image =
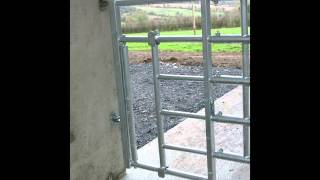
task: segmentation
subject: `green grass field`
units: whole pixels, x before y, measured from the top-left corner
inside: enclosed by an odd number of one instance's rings
[[[177,42],[173,42],[171,43],[161,43],[159,46],[160,51],[167,52],[202,52],[202,43],[193,43]],[[241,44],[239,43],[226,43],[224,44],[220,44],[212,45],[212,51],[215,52],[240,52],[241,50]],[[127,43],[130,52],[131,51],[150,51],[150,48],[147,43],[139,43],[129,42],[131,43]],[[213,35],[218,31],[222,34],[220,35],[229,34],[240,34],[241,32],[240,27],[235,27],[237,28],[230,28],[212,29],[211,31]],[[185,35],[192,36],[194,31],[190,30],[182,30],[180,31],[172,31],[160,32],[160,35],[174,36],[174,35],[178,36]],[[143,33],[139,33],[127,34],[129,36],[147,36],[147,32]],[[197,30],[195,35],[201,35],[201,30]]]
[[[144,11],[149,14],[150,13],[151,13],[158,16],[176,16],[178,12],[180,16],[192,16],[192,10],[190,9],[172,8],[165,8],[147,7],[141,7],[137,6],[136,8],[140,9]],[[201,16],[201,15],[200,11],[195,11],[195,16]]]

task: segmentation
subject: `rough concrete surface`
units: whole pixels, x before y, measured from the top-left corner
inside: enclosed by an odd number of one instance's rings
[[[121,134],[119,124],[112,124],[109,116],[112,111],[118,111],[117,94],[114,71],[112,48],[112,38],[108,10],[101,12],[99,8],[98,0],[71,0],[70,3],[70,180],[106,180],[111,173],[114,177],[124,171],[124,166],[122,154]]]
[[[204,149],[206,148],[205,134],[205,121],[198,119],[189,118],[187,119],[165,133],[165,143],[195,148]],[[218,123],[214,123],[216,150],[222,148],[225,153],[231,153],[241,155],[243,151],[242,136],[242,126],[238,125]],[[171,168],[197,174],[203,175],[207,175],[206,156],[183,152],[170,150],[166,150],[167,161],[167,165]],[[250,166],[251,165],[217,159],[216,162],[216,166],[217,180],[246,180],[250,179]],[[215,105],[216,111],[222,111],[224,115],[238,117],[242,117],[242,89],[240,85],[236,88],[215,101]],[[158,145],[157,138],[138,150],[138,162],[147,164],[159,167]],[[127,175],[122,180],[144,180],[160,179],[155,172],[139,169],[141,168],[134,169],[132,168],[127,170]],[[168,175],[163,179],[170,180],[175,180],[184,179],[182,178]],[[204,114],[204,110],[197,112]]]

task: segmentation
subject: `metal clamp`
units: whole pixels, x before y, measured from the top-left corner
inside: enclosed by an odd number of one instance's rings
[[[161,42],[157,41],[157,37],[155,37],[160,35],[159,31],[155,30],[157,31],[152,31],[148,32],[148,43],[150,46],[154,46],[160,44],[160,43]]]
[[[112,112],[111,115],[111,120],[114,122],[120,122],[120,116],[118,115],[114,112]]]
[[[165,178],[165,172],[168,167],[162,167],[160,168],[159,168],[158,172],[158,176],[163,178],[164,176]]]
[[[123,39],[127,36],[123,34],[118,37],[119,46],[125,46],[126,42],[121,40]]]

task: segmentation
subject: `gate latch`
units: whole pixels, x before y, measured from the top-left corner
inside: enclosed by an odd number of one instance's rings
[[[120,116],[115,113],[117,112],[112,112],[111,115],[111,120],[114,122],[120,122]]]

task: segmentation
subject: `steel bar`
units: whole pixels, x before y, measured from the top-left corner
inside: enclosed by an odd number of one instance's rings
[[[236,84],[250,84],[250,77],[242,78],[242,76],[232,76],[223,75],[219,76],[216,76],[210,79],[210,82],[213,83],[219,83]],[[182,75],[164,74],[159,74],[158,79],[169,80],[181,80],[200,81],[204,81],[204,76],[198,76]]]
[[[245,78],[239,77],[232,77],[234,78],[224,76],[222,75],[223,76],[218,76],[212,77],[210,81],[213,83],[217,83],[230,84],[243,84],[247,85],[250,84],[250,78],[248,77],[243,77]]]
[[[165,169],[166,165],[165,152],[163,147],[162,147],[164,143],[164,136],[163,121],[162,117],[160,113],[161,109],[160,92],[160,80],[157,78],[159,74],[160,69],[159,64],[158,54],[159,48],[158,50],[158,45],[155,40],[157,35],[157,32],[150,32],[148,33],[149,43],[150,47],[151,45],[152,57],[153,76],[154,84],[154,90],[155,106],[157,123],[158,137],[159,153],[160,163],[160,167]]]
[[[115,2],[117,6],[126,6],[141,5],[152,4],[169,3],[187,2],[191,2],[191,0],[118,0]]]
[[[247,0],[240,0],[241,6],[240,5],[241,10],[241,35],[244,36],[248,35],[248,21],[247,14],[248,16],[247,5]],[[245,78],[250,77],[249,53],[249,44],[246,44],[242,43],[242,47],[243,67],[242,66],[243,72],[243,77]],[[250,97],[249,90],[249,86],[247,85],[243,85],[243,117],[245,118],[250,116],[249,101],[249,95]],[[243,152],[244,152],[243,156],[249,156],[250,152],[250,130],[249,126],[243,126],[243,148],[244,146]]]
[[[142,36],[123,36],[119,38],[119,41],[122,42],[146,42],[147,44],[148,40],[148,37]]]
[[[197,175],[192,173],[188,173],[172,169],[168,168],[166,168],[164,172],[166,174],[167,174],[180,177],[191,179],[198,180],[208,180],[205,176]],[[152,171],[158,172],[160,168],[149,165],[144,164],[140,163],[131,163],[132,166],[135,167]]]
[[[193,118],[199,119],[203,119],[207,118],[203,115],[194,113],[179,111],[165,110],[164,109],[160,112],[162,115],[166,115],[179,116]]]
[[[158,41],[161,42],[197,42],[201,43],[202,41],[202,37],[200,36],[159,36]]]
[[[234,117],[222,116],[214,116],[213,115],[212,120],[216,122],[226,123],[241,124],[246,125],[250,125],[250,118],[238,118]]]
[[[240,118],[225,116],[215,116],[211,117],[211,120],[216,122],[227,123],[241,124],[250,125],[250,118]],[[200,119],[204,119],[206,118],[205,115],[198,114],[194,113],[180,111],[164,110],[164,109],[159,112],[163,115],[179,116],[193,118]]]
[[[245,37],[239,36],[210,36],[209,42],[216,43],[241,43],[241,42],[245,43],[249,43],[250,41],[250,36],[243,36]]]
[[[244,43],[249,43],[250,41],[250,36],[232,35],[225,35],[221,36],[210,36],[209,38],[209,42],[214,43],[239,43],[243,42]],[[155,40],[159,43],[164,42],[199,42],[199,43],[203,41],[203,38],[200,36],[160,36]],[[124,37],[120,37],[119,40],[121,42],[148,42],[148,38],[144,36],[122,36]]]
[[[226,160],[237,162],[244,163],[250,163],[250,159],[249,157],[245,157],[236,155],[228,154],[219,152],[215,152],[214,154],[213,152],[213,157]]]
[[[125,97],[125,80],[123,76],[123,69],[121,61],[122,59],[120,51],[119,44],[117,37],[119,37],[121,27],[119,19],[120,20],[119,16],[120,14],[119,10],[120,9],[115,6],[114,1],[111,1],[111,3],[108,7],[110,12],[110,22],[112,27],[115,27],[111,29],[112,37],[113,44],[114,68],[118,70],[115,72],[116,78],[116,84],[119,91],[117,91],[119,112],[120,116],[121,136],[122,145],[124,150],[123,153],[123,157],[124,163],[128,169],[129,167],[130,169],[130,165],[131,153],[129,149],[130,149],[129,134],[127,120],[126,112]]]
[[[247,157],[243,157],[241,156],[228,153],[216,152],[215,151],[211,157],[221,159],[228,160],[236,162],[246,163],[250,163],[250,159]],[[164,148],[172,150],[187,152],[192,153],[203,155],[207,155],[207,153],[205,150],[201,150],[197,149],[184,147],[175,145],[171,145],[167,144],[163,146]]]
[[[205,110],[206,132],[206,137],[207,153],[208,151],[207,158],[207,164],[208,180],[216,180],[216,174],[215,159],[211,155],[215,150],[214,143],[215,145],[214,134],[214,129],[211,125],[215,124],[211,122],[211,117],[212,111],[214,115],[214,107],[212,107],[212,103],[211,92],[212,89],[210,81],[210,77],[212,73],[212,67],[211,44],[208,40],[211,35],[211,25],[210,18],[211,20],[210,11],[210,0],[202,0],[201,3],[202,30],[202,41],[204,65],[204,88],[205,106]]]
[[[207,155],[206,151],[204,150],[200,150],[192,148],[188,148],[180,146],[173,145],[167,144],[166,144],[162,146],[164,147],[164,148],[173,150],[182,151],[186,152],[199,154],[203,155]]]
[[[124,45],[122,46],[123,52],[123,60],[125,76],[126,84],[126,95],[127,115],[129,128],[129,132],[130,144],[132,160],[133,162],[137,162],[137,149],[136,142],[135,127],[135,123],[133,113],[132,93],[131,90],[131,80],[129,72],[129,63],[128,50],[128,46]]]
[[[148,165],[135,162],[133,162],[130,164],[134,167],[136,167],[148,170],[157,172],[159,169],[160,168]]]
[[[204,77],[202,76],[195,76],[185,75],[181,75],[165,74],[159,74],[158,79],[169,80],[183,80],[198,81],[203,81],[204,79]]]
[[[165,170],[165,173],[171,175],[180,177],[194,180],[208,180],[208,178],[206,176],[198,175],[191,173],[184,172],[182,171],[174,170],[170,168],[169,168]]]

